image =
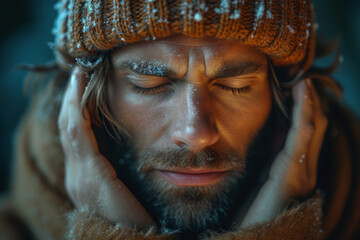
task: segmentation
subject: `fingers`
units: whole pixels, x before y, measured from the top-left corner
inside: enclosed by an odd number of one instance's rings
[[[79,68],[75,68],[71,75],[70,81],[65,93],[58,121],[59,131],[64,152],[65,158],[65,185],[67,192],[77,209],[88,209],[92,212],[114,222],[120,221],[141,227],[145,227],[154,224],[150,216],[124,184],[117,178],[115,170],[106,158],[100,153],[95,136],[92,130],[89,113],[87,109],[82,109],[81,102],[88,79],[86,75]]]
[[[320,100],[310,79],[306,79],[297,84],[293,88],[293,94],[294,104],[292,116],[292,122],[286,139],[284,148],[275,159],[270,172],[270,177],[284,182],[285,189],[286,194],[293,197],[304,196],[314,189],[316,183],[318,159],[327,125],[327,121],[322,111]]]
[[[86,74],[76,67],[71,76],[70,81],[65,93],[63,102],[59,117],[59,123],[60,135],[64,149],[65,154],[68,154],[70,158],[76,157],[80,159],[90,158],[96,156],[99,152],[95,137],[91,128],[91,123],[88,111],[85,107],[84,111],[81,106],[81,101],[87,81]]]
[[[312,95],[310,89],[310,80],[301,81],[301,82],[294,86],[293,91],[294,106],[292,116],[292,123],[286,141],[284,150],[288,155],[293,156],[299,156],[302,158],[306,157],[307,151],[310,145],[311,141],[313,135],[315,130],[313,118],[313,102]],[[299,157],[299,162],[301,162],[300,159]]]
[[[321,150],[323,143],[324,136],[328,125],[328,121],[322,110],[321,106],[321,102],[319,97],[315,90],[316,89],[312,86],[310,89],[313,100],[313,120],[315,128],[315,131],[310,145],[309,152],[309,156],[307,165],[308,169],[309,176],[315,178],[315,179],[311,179],[316,183],[316,178],[317,170],[319,154]]]

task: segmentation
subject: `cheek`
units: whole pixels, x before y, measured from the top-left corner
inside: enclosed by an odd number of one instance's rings
[[[132,93],[130,89],[118,88],[113,88],[109,87],[109,98],[110,108],[116,120],[119,124],[121,128],[127,132],[130,138],[140,146],[145,146],[155,142],[162,136],[165,128],[166,128],[165,122],[165,114],[166,110],[164,106],[151,102],[145,100],[144,97],[137,94]]]
[[[249,145],[264,125],[271,111],[272,97],[268,83],[261,88],[257,90],[256,94],[254,93],[248,97],[240,100],[231,104],[225,104],[219,103],[215,104],[218,117],[218,129],[225,142],[234,149],[238,149],[241,153],[245,153]]]

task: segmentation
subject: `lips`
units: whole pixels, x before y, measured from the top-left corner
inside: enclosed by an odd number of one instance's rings
[[[201,169],[181,169],[177,170],[158,170],[158,171],[163,178],[167,181],[173,184],[180,186],[204,186],[214,184],[220,181],[226,175],[226,171],[221,171]]]

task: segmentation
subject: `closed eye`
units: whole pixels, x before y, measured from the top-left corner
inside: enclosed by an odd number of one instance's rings
[[[144,95],[152,95],[157,94],[162,92],[167,88],[170,83],[166,83],[158,86],[146,88],[142,87],[132,84],[133,85],[132,88],[135,92]]]
[[[216,83],[213,85],[216,86],[227,92],[232,94],[236,96],[244,96],[250,91],[251,87],[249,86],[247,86],[239,88],[234,88],[224,85]]]

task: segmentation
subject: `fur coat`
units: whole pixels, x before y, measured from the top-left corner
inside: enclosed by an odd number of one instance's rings
[[[0,201],[0,239],[177,239],[170,234],[160,234],[156,226],[141,232],[129,226],[119,223],[108,222],[95,216],[88,212],[77,211],[69,199],[64,187],[64,176],[63,155],[58,136],[57,120],[62,94],[65,84],[60,81],[53,81],[34,97],[32,103],[23,119],[18,132],[15,147],[13,172],[10,191]],[[328,115],[329,125],[325,138],[322,154],[326,160],[319,162],[318,187],[322,194],[315,194],[286,210],[270,221],[254,225],[246,229],[240,229],[236,231],[204,236],[204,239],[322,239],[354,239],[359,236],[360,216],[360,179],[359,175],[360,167],[360,133],[357,119],[334,100],[329,100],[329,111]]]

